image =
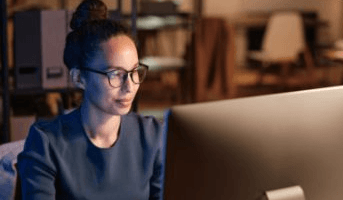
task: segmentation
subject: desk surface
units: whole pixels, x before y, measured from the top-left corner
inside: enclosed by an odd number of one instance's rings
[[[322,55],[326,58],[330,60],[343,62],[343,50],[334,49],[331,49],[323,51],[323,54]]]

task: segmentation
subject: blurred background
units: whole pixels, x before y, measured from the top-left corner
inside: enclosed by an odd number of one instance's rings
[[[332,86],[342,84],[343,78],[342,64],[343,60],[343,0],[259,0],[163,0],[103,0],[109,9],[109,17],[127,24],[138,41],[138,48],[141,62],[150,66],[146,81],[142,84],[132,110],[145,115],[154,115],[163,122],[163,111],[174,105],[213,101]],[[0,107],[2,127],[0,144],[25,138],[30,125],[38,119],[51,118],[71,110],[79,105],[82,100],[82,92],[74,87],[69,80],[67,68],[63,65],[63,51],[65,38],[70,30],[69,23],[73,12],[82,0],[7,0],[2,11],[7,13],[2,27],[6,34],[1,35],[8,44],[2,50],[1,64],[2,68],[2,95]]]

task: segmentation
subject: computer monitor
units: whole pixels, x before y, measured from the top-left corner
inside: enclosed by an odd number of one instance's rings
[[[165,129],[167,133],[165,180],[164,196],[165,200],[186,199],[207,200],[211,199],[222,200],[256,200],[263,197],[264,192],[298,185],[302,188],[307,200],[343,200],[343,86],[333,87],[293,92],[202,103],[175,106],[170,109],[166,118],[166,125]]]

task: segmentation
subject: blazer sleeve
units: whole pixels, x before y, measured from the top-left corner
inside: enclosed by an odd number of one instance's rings
[[[46,200],[50,200],[55,199],[55,187],[54,185],[55,181],[56,169],[53,163],[51,148],[48,137],[40,127],[33,125],[30,129],[29,134],[26,140],[23,152],[18,155],[18,170],[21,183],[22,195],[23,199],[27,199],[29,200],[33,199]]]

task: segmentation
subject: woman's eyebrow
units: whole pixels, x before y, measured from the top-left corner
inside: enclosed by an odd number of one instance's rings
[[[119,70],[124,70],[124,68],[119,66],[107,66],[105,70],[107,71],[116,70],[121,69]]]
[[[107,66],[106,70],[105,68],[106,71],[113,70],[121,70],[130,71],[138,67],[139,66],[139,62],[138,61],[135,65],[134,63],[134,67],[130,70],[127,70],[123,68],[125,67],[117,66]]]

